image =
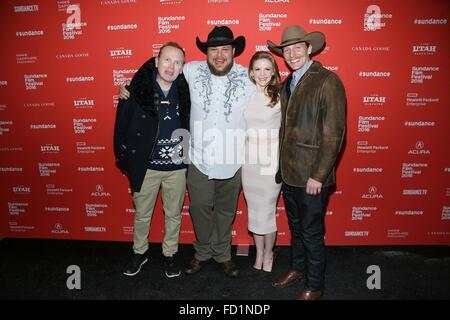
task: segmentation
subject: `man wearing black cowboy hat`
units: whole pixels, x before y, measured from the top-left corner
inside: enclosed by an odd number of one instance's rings
[[[198,47],[207,57],[206,61],[194,61],[184,65],[183,73],[189,85],[191,102],[190,127],[191,132],[190,145],[190,162],[188,169],[187,183],[190,199],[190,210],[196,237],[194,243],[195,255],[186,268],[185,274],[195,274],[211,259],[221,264],[226,276],[234,278],[240,273],[231,258],[232,225],[235,217],[241,185],[241,165],[245,142],[245,124],[243,113],[249,97],[254,90],[254,86],[249,79],[247,69],[234,62],[234,58],[242,53],[245,47],[245,38],[241,36],[235,38],[231,29],[226,26],[216,26],[208,35],[207,42],[202,42],[197,36],[196,41]],[[126,99],[130,95],[123,85],[120,92],[120,98]]]
[[[275,44],[269,40],[268,45],[269,49],[281,56],[293,71],[284,82],[281,92],[282,125],[280,131],[280,143],[279,170],[276,176],[277,183],[283,182],[282,187],[291,235],[291,266],[288,272],[273,283],[273,287],[280,288],[288,286],[305,277],[305,288],[297,298],[304,300],[313,300],[321,298],[324,287],[325,263],[324,222],[326,204],[331,187],[335,185],[335,163],[344,139],[346,124],[346,95],[341,81],[337,75],[323,67],[320,62],[311,60],[310,55],[319,51],[325,43],[325,36],[320,32],[306,33],[302,27],[296,25],[284,28],[280,45]]]
[[[231,259],[232,225],[235,217],[241,185],[241,162],[245,139],[245,123],[243,115],[248,99],[254,88],[248,77],[246,68],[234,63],[234,58],[243,52],[245,45],[245,39],[242,35],[234,39],[233,32],[226,26],[220,26],[213,29],[208,35],[207,41],[203,42],[197,37],[196,41],[199,49],[206,54],[207,60],[191,62],[185,66],[184,73],[190,87],[192,105],[191,112],[191,146],[190,153],[192,164],[189,165],[187,181],[190,199],[190,211],[196,235],[194,243],[195,255],[184,271],[188,274],[197,273],[208,260],[212,259],[222,264],[225,274],[230,277],[238,277],[238,269]]]

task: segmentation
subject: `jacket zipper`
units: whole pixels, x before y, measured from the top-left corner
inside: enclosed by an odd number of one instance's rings
[[[159,135],[160,118],[160,112],[159,107],[158,105],[157,112],[157,134],[155,142],[153,143],[152,152],[151,150],[150,160],[154,159],[153,158],[153,155],[155,147],[157,143]]]

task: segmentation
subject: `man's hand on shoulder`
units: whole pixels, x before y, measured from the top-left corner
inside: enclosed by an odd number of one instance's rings
[[[130,80],[127,80],[124,84],[120,85],[119,96],[120,100],[121,99],[127,100],[130,96],[130,92],[125,88],[125,86],[129,86],[131,82]]]

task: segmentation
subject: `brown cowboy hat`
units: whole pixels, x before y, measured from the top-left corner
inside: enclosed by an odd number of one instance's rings
[[[305,42],[309,43],[312,47],[312,53],[316,52],[322,48],[325,42],[325,35],[321,32],[312,32],[308,33],[301,27],[297,25],[286,27],[283,31],[280,45],[276,45],[276,44],[269,40],[267,42],[269,49],[278,55],[282,55],[282,48],[286,46],[301,42]]]
[[[229,45],[231,45],[235,48],[235,52],[234,56],[240,55],[243,51],[245,47],[245,38],[242,36],[240,36],[235,39],[232,31],[229,27],[225,26],[215,26],[212,31],[208,34],[208,38],[206,42],[202,42],[197,36],[196,41],[197,45],[202,52],[206,54],[207,52],[207,48],[210,47]]]

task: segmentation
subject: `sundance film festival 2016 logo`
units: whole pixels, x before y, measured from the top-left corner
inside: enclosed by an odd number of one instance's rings
[[[81,10],[79,4],[72,4],[67,7],[66,13],[70,15],[66,20],[66,22],[62,24],[62,31],[64,40],[72,40],[82,35],[83,33],[82,28],[87,26],[87,22],[81,22]]]
[[[24,74],[25,90],[36,90],[40,87],[44,87],[44,79],[45,79],[49,78],[47,74]]]
[[[93,125],[92,124],[97,122],[97,119],[95,118],[84,118],[80,119],[73,119],[73,125],[74,133],[77,134],[83,134],[93,129]]]
[[[441,218],[441,220],[450,220],[450,207],[448,206],[443,206]]]
[[[271,31],[275,28],[280,28],[282,24],[282,20],[283,20],[287,19],[288,15],[285,13],[269,13],[267,14],[263,13],[259,13],[258,16],[258,30],[261,31]],[[275,20],[277,21],[272,21]]]
[[[180,21],[184,21],[186,20],[186,16],[159,16],[158,19],[158,33],[161,34],[168,34],[172,32],[172,30],[179,30],[180,28]]]
[[[9,215],[17,216],[26,212],[26,210],[29,205],[29,203],[25,202],[8,202],[8,209]]]
[[[440,68],[436,66],[413,66],[411,70],[411,83],[414,84],[423,84],[425,79],[426,80],[431,80],[433,77],[433,72],[439,72]]]
[[[369,207],[363,206],[365,207],[352,207],[352,221],[361,221],[368,218],[371,218],[373,213],[374,213],[379,209],[376,207]]]
[[[123,84],[128,80],[131,80],[137,69],[126,69],[124,70],[113,70],[113,82],[114,86],[119,86]]]
[[[6,133],[9,133],[10,131],[9,125],[10,126],[12,126],[14,124],[12,120],[0,120],[0,136]]]
[[[428,163],[402,163],[401,176],[401,178],[413,178],[418,175],[422,175],[423,169],[428,167]]]
[[[369,6],[368,6],[364,15],[364,31],[375,31],[380,30],[386,26],[386,22],[384,22],[384,19],[387,19],[392,18],[392,14],[382,14],[381,12],[381,8],[377,5],[371,5]]]
[[[56,174],[57,171],[56,168],[60,167],[60,163],[38,163],[38,167],[40,176],[43,177],[48,177]]]
[[[103,204],[95,203],[97,204],[86,203],[85,206],[86,217],[96,217],[100,215],[104,214],[105,211],[104,210],[108,208],[108,205],[107,204]]]
[[[378,129],[379,127],[379,123],[374,123],[372,122],[379,121],[385,121],[385,117],[383,116],[359,116],[358,119],[358,132],[369,132],[374,129]]]

